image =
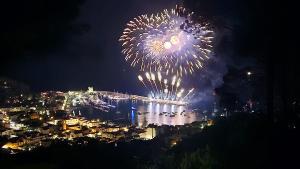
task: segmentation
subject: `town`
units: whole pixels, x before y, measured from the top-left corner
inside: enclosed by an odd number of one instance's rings
[[[87,91],[71,91],[65,92],[55,91],[43,92],[36,94],[21,94],[12,96],[6,99],[4,104],[1,105],[0,112],[0,131],[2,139],[1,144],[2,150],[12,154],[22,151],[30,151],[38,147],[51,145],[52,141],[67,141],[71,144],[87,144],[89,139],[93,139],[109,143],[115,143],[117,147],[117,142],[122,141],[128,142],[132,140],[148,140],[167,132],[170,137],[166,137],[171,147],[189,132],[198,132],[206,126],[213,124],[212,120],[204,119],[201,121],[185,125],[175,126],[163,125],[161,126],[153,124],[145,126],[139,126],[132,124],[128,124],[114,123],[113,121],[96,118],[90,119],[84,117],[80,111],[74,111],[79,107],[92,107],[102,112],[108,112],[116,107],[112,102],[124,102],[133,98],[125,94],[121,94],[113,92],[95,92],[91,86]],[[6,81],[3,85],[10,88]],[[150,113],[148,112],[137,112],[139,114]],[[185,128],[193,128],[193,130],[185,130]],[[139,97],[133,97],[135,101]]]

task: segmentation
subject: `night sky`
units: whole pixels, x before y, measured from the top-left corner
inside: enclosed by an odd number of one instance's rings
[[[113,90],[115,89],[124,92],[137,89],[140,85],[137,80],[135,71],[129,67],[129,64],[125,63],[124,56],[120,53],[121,49],[118,40],[127,22],[135,16],[146,13],[159,11],[163,8],[170,8],[175,6],[177,0],[166,0],[162,2],[158,0],[146,0],[148,1],[132,0],[122,1],[116,0],[112,0],[104,2],[96,0],[87,0],[81,5],[78,17],[74,20],[75,24],[84,24],[88,26],[88,30],[83,33],[77,34],[66,33],[63,38],[63,43],[57,47],[41,54],[35,54],[38,56],[25,56],[21,58],[14,59],[12,63],[13,67],[9,67],[1,72],[4,76],[25,82],[34,90],[48,90],[85,89],[89,86],[93,86],[97,89]]]
[[[127,22],[136,16],[147,13],[155,13],[166,8],[171,8],[178,4],[182,4],[181,0],[111,0],[107,1],[91,0],[47,0],[41,1],[37,0],[19,1],[5,1],[1,6],[1,19],[4,26],[1,27],[1,41],[3,45],[3,56],[0,77],[5,77],[26,83],[30,86],[33,91],[56,90],[68,90],[85,89],[89,86],[93,86],[98,90],[114,90],[133,93],[145,94],[144,89],[137,79],[137,70],[132,68],[125,62],[124,57],[121,53],[121,47],[118,40]],[[202,0],[185,0],[185,6],[205,17],[214,25],[217,36],[215,44],[214,57],[206,64],[206,68],[197,72],[186,82],[188,87],[195,87],[204,93],[213,93],[216,88],[221,87],[224,83],[224,78],[229,72],[233,73],[250,70],[264,74],[267,66],[274,63],[267,59],[279,57],[280,53],[272,51],[276,47],[274,36],[279,27],[273,22],[277,15],[272,8],[274,3],[265,1],[212,0],[208,1]],[[294,61],[290,60],[284,64],[289,65]],[[227,82],[229,83],[239,83],[239,80]],[[279,59],[274,61],[278,65]],[[230,86],[238,86],[235,84],[230,84]],[[239,93],[240,89],[234,88]],[[245,78],[241,72],[241,78]]]

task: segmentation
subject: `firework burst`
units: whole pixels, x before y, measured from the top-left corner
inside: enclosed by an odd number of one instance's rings
[[[182,76],[185,74],[192,74],[194,71],[203,67],[203,62],[209,58],[211,52],[213,36],[214,34],[207,23],[200,21],[199,17],[193,17],[193,13],[188,12],[185,8],[176,6],[176,9],[166,10],[155,15],[142,15],[135,18],[127,24],[127,26],[124,30],[122,35],[119,40],[123,47],[122,52],[125,56],[125,58],[133,67],[137,67],[142,71],[146,71],[155,72],[159,71],[177,75],[178,76]]]

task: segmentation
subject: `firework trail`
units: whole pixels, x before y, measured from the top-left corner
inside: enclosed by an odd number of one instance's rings
[[[171,100],[184,101],[187,97],[194,89],[190,89],[188,93],[184,95],[185,91],[185,90],[181,85],[181,79],[176,77],[176,75],[169,77],[171,76],[163,76],[159,71],[157,77],[157,79],[154,73],[152,73],[146,72],[145,75],[148,80],[146,81],[142,80],[144,79],[142,75],[138,75],[138,78],[145,87],[149,89],[148,86],[152,86],[152,89],[150,93],[151,93],[153,98],[160,99]],[[155,84],[159,84],[160,82],[160,85],[156,85],[156,88],[154,89]],[[174,87],[175,85],[175,89],[174,91]]]

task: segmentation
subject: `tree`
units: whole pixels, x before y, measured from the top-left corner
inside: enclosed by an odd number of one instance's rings
[[[199,150],[196,151],[189,154],[185,154],[184,158],[181,161],[179,167],[179,169],[212,169],[216,167],[216,161],[213,157],[211,153],[210,148],[207,146],[205,150],[202,152]]]

